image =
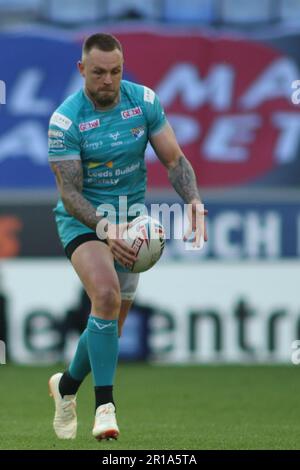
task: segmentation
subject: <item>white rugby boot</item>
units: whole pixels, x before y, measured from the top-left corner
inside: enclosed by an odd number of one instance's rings
[[[109,439],[117,439],[120,432],[116,421],[115,408],[112,403],[108,403],[99,406],[96,411],[94,425],[92,433],[94,437],[98,440]]]
[[[54,398],[55,406],[55,414],[53,422],[53,427],[56,434],[58,438],[63,439],[73,439],[76,437],[77,427],[76,404],[76,395],[65,395],[62,399],[59,389],[59,382],[63,374],[61,373],[55,373],[50,379],[48,383],[49,385],[49,395]]]

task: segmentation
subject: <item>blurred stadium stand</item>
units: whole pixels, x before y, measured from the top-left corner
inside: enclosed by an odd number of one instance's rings
[[[67,26],[98,21],[104,19],[105,15],[104,4],[103,0],[64,0],[62,9],[62,2],[59,0],[48,0],[43,2],[41,11],[41,15],[44,20],[53,23],[61,24]]]
[[[258,28],[263,25],[277,23],[300,24],[300,0],[187,0],[183,2],[179,0],[151,0],[144,2],[136,0],[66,0],[62,2],[58,0],[0,0],[0,26],[31,21],[71,27],[105,21],[115,21],[130,20],[190,24],[203,24],[219,26],[251,27]]]
[[[271,0],[252,0],[248,2],[236,0],[224,0],[220,2],[220,13],[221,21],[226,24],[230,24],[243,25],[252,24],[269,23],[274,21],[278,18],[277,13],[278,0],[275,1]]]
[[[283,23],[299,25],[300,23],[300,1],[298,0],[285,0],[280,2],[279,7],[279,17]]]
[[[215,23],[218,17],[217,2],[209,0],[202,0],[200,3],[199,0],[187,0],[183,2],[179,0],[166,0],[162,2],[163,6],[163,14],[161,18],[167,22],[183,23],[183,22],[195,24],[210,24]]]
[[[121,20],[128,19],[135,20],[139,20],[143,19],[148,20],[159,20],[161,16],[161,12],[162,0],[150,0],[146,2],[142,2],[138,0],[115,0],[111,2],[107,2],[107,17],[109,18]]]

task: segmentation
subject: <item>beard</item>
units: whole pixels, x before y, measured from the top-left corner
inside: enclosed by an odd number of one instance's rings
[[[99,92],[93,92],[89,91],[89,93],[91,97],[96,104],[97,105],[101,107],[107,107],[113,105],[118,95],[118,92],[112,91],[104,91],[106,90]]]

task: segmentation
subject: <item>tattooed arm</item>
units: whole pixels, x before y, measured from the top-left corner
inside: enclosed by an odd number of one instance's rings
[[[96,211],[92,204],[83,197],[82,192],[83,178],[82,165],[80,160],[70,160],[66,161],[51,162],[51,168],[55,175],[58,188],[60,192],[63,203],[68,213],[93,230],[96,230],[97,224],[102,217],[96,215]]]
[[[191,165],[187,159],[182,155],[180,155],[174,164],[174,166],[171,166],[168,171],[169,179],[173,186],[176,191],[186,203],[190,203],[194,201],[200,201],[200,197],[198,191],[196,179],[194,171]]]
[[[56,177],[57,184],[64,206],[68,213],[90,228],[95,231],[100,220],[106,228],[102,228],[107,236],[107,241],[113,255],[122,265],[127,266],[132,264],[136,259],[135,253],[123,240],[119,239],[128,224],[121,224],[117,226],[109,223],[105,217],[96,215],[96,211],[92,204],[82,195],[83,178],[82,165],[80,160],[69,160],[67,161],[52,162],[51,167]],[[98,237],[99,232],[97,231]]]
[[[198,191],[196,179],[194,171],[190,163],[184,156],[178,144],[174,133],[170,125],[166,124],[161,132],[151,137],[150,141],[158,157],[168,170],[169,180],[176,191],[181,197],[185,203],[191,203],[195,201],[200,202],[200,196]]]
[[[195,247],[202,248],[203,242],[208,240],[204,218],[207,213],[202,204],[198,190],[195,174],[191,165],[182,152],[178,144],[174,133],[170,125],[166,123],[162,131],[150,138],[151,143],[158,157],[167,169],[170,182],[176,191],[188,206],[189,227],[184,235],[183,239],[187,241],[194,232],[193,241]]]

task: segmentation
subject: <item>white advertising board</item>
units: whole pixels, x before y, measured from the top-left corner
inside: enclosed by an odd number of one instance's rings
[[[292,342],[300,338],[300,291],[298,285],[300,274],[300,264],[296,262],[250,262],[224,263],[207,261],[200,264],[173,263],[159,264],[141,277],[136,300],[138,304],[149,306],[152,312],[149,325],[151,359],[163,362],[194,362],[198,363],[213,362],[291,362]],[[52,362],[61,358],[57,326],[66,312],[77,304],[81,294],[80,283],[67,260],[13,260],[0,263],[1,289],[7,300],[8,339],[11,359],[17,362],[30,363]]]

